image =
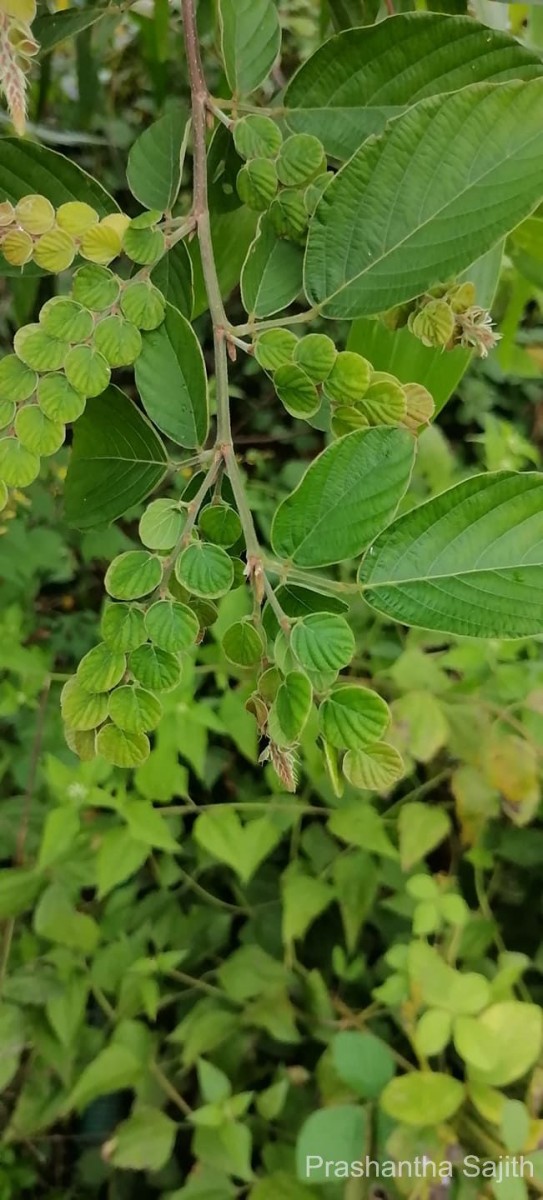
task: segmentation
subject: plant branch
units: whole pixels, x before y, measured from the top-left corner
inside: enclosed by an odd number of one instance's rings
[[[185,45],[192,102],[193,152],[194,165],[193,212],[199,242],[204,280],[213,328],[217,414],[216,452],[222,459],[232,487],[245,538],[247,557],[247,574],[258,602],[262,602],[266,589],[262,553],[233,446],[230,411],[227,337],[247,330],[243,327],[236,329],[230,325],[225,312],[214,255],[209,212],[207,169],[207,111],[217,114],[206,84],[201,61],[194,0],[182,0]],[[187,545],[187,528],[190,535],[198,510],[192,517],[192,523],[185,528],[183,544]],[[292,320],[303,321],[303,314]],[[249,324],[247,333],[254,327]]]
[[[319,309],[315,307],[303,312],[289,316],[287,315],[280,318],[260,321],[250,321],[244,324],[228,327],[230,332],[237,335],[257,334],[266,330],[298,324],[306,324],[311,322],[315,317],[319,315]]]

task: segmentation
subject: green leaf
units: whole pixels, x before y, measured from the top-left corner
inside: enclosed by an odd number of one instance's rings
[[[472,360],[472,351],[457,347],[444,353],[442,348],[427,347],[405,327],[393,331],[387,328],[383,322],[362,318],[353,323],[348,340],[348,349],[367,355],[375,370],[391,372],[404,384],[415,382],[427,388],[434,401],[436,412],[440,411],[453,393]],[[500,242],[468,268],[460,278],[475,283],[477,303],[484,308],[491,308],[500,274],[503,255],[503,246]]]
[[[249,314],[258,318],[268,317],[286,308],[299,296],[303,289],[303,249],[293,243],[278,237],[268,216],[264,215],[260,220],[255,238],[250,247],[241,273],[241,290],[243,305]]]
[[[274,385],[279,398],[288,412],[294,417],[307,419],[316,414],[320,406],[321,399],[316,386],[303,369],[295,363],[280,366],[274,376]]]
[[[496,83],[511,79],[530,79],[542,72],[537,55],[521,46],[511,37],[481,25],[467,17],[418,12],[399,15],[368,28],[352,29],[324,43],[297,72],[286,90],[287,123],[292,130],[316,134],[324,144],[329,156],[341,159],[349,158],[369,135],[381,133],[387,121],[426,97],[457,91],[466,86],[487,80]]]
[[[39,54],[41,58],[67,39],[71,40],[75,38],[82,32],[95,24],[111,11],[108,7],[88,7],[81,9],[73,8],[37,16],[32,25],[32,34],[40,45]]]
[[[150,803],[144,800],[128,800],[122,808],[122,815],[126,821],[131,835],[136,841],[143,842],[146,846],[176,853],[179,849],[178,843],[169,831],[167,818]]]
[[[314,1111],[302,1126],[296,1143],[296,1159],[298,1180],[319,1183],[332,1182],[327,1163],[352,1162],[360,1161],[363,1149],[368,1143],[368,1121],[366,1109],[355,1105],[335,1105]]]
[[[14,917],[31,907],[43,883],[42,878],[32,870],[20,868],[8,868],[0,871],[0,919]]]
[[[132,837],[128,829],[123,827],[106,830],[101,836],[96,862],[97,880],[100,898],[104,897],[115,888],[136,873],[147,859],[149,853],[147,844]]]
[[[260,661],[264,653],[262,637],[249,618],[232,624],[225,632],[222,641],[222,648],[229,661],[242,667],[251,667]]]
[[[99,730],[96,740],[96,750],[109,764],[123,768],[138,767],[148,758],[150,750],[149,738],[143,733],[129,733],[110,723],[105,725]]]
[[[180,508],[179,504],[175,498],[161,498],[151,502],[143,513],[139,523],[139,537],[144,546],[150,549],[164,551],[173,549],[181,534],[186,520],[185,514]]]
[[[395,1064],[392,1054],[385,1042],[370,1033],[361,1033],[353,1031],[344,1031],[335,1035],[331,1043],[333,1065],[339,1078],[361,1097],[375,1100],[395,1074]]]
[[[219,806],[212,810],[202,814],[197,818],[194,828],[194,836],[200,847],[212,856],[230,867],[239,877],[243,883],[248,883],[263,861],[271,854],[281,837],[281,830],[268,818],[264,816],[249,821],[243,826],[237,814],[230,809]]]
[[[114,1129],[107,1160],[117,1169],[157,1172],[165,1166],[171,1156],[177,1132],[177,1125],[167,1115],[152,1107],[146,1105],[137,1108],[128,1118]]]
[[[397,1077],[388,1084],[381,1097],[380,1104],[385,1113],[404,1124],[412,1126],[435,1126],[451,1118],[463,1102],[464,1096],[464,1086],[457,1080],[440,1072],[414,1071],[409,1074]]]
[[[131,600],[143,597],[154,591],[160,583],[162,578],[162,564],[160,558],[147,551],[138,550],[124,552],[113,560],[107,570],[105,578],[105,587],[110,596],[116,599],[125,600]]]
[[[24,1027],[21,1010],[11,1005],[3,1004],[0,1008],[0,1093],[8,1086],[17,1071],[21,1054],[24,1048],[25,1040]]]
[[[446,838],[451,830],[451,819],[446,811],[433,805],[415,801],[402,806],[399,816],[399,833],[400,855],[402,868],[406,873]]]
[[[412,987],[420,997],[421,1001],[428,1006],[443,1009],[454,1015],[476,1015],[489,1003],[490,991],[488,982],[485,977],[475,972],[462,973],[445,962],[436,949],[421,941],[410,943],[407,963],[408,971]]]
[[[0,195],[2,200],[9,200],[14,204],[23,197],[30,194],[46,195],[55,208],[68,201],[83,201],[92,206],[101,217],[118,210],[116,203],[103,187],[91,176],[67,157],[28,139],[10,138],[0,138]],[[20,275],[20,268],[11,268],[2,261],[2,273]],[[30,273],[41,273],[31,266]]]
[[[232,1093],[232,1085],[227,1075],[213,1064],[202,1058],[198,1060],[197,1069],[200,1090],[205,1104],[215,1104],[228,1098]]]
[[[297,621],[292,631],[290,645],[294,655],[305,670],[316,672],[338,671],[348,665],[354,653],[355,647],[354,636],[345,618],[340,615],[325,613],[314,613]]]
[[[249,1200],[275,1200],[279,1197],[283,1200],[317,1200],[317,1193],[310,1189],[304,1184],[294,1179],[287,1172],[279,1171],[260,1179],[249,1195]],[[224,1196],[210,1197],[209,1200],[227,1200],[225,1193]],[[204,1195],[200,1200],[208,1200]],[[193,1200],[199,1200],[196,1195]]]
[[[215,598],[226,594],[232,586],[234,578],[234,572],[232,560],[223,548],[204,542],[192,542],[179,556],[175,565],[175,573],[178,581],[192,593],[203,598]]]
[[[121,729],[129,733],[139,733],[153,730],[158,724],[162,715],[162,707],[160,702],[154,694],[141,688],[126,685],[113,690],[109,700],[109,715],[112,721]]]
[[[139,647],[130,655],[129,666],[134,676],[143,687],[153,691],[170,691],[181,681],[182,669],[181,663],[177,655],[153,645],[146,644]]]
[[[218,0],[221,52],[229,86],[235,95],[246,95],[255,90],[267,77],[279,53],[281,44],[281,34],[277,10],[273,0]]]
[[[390,721],[390,711],[385,701],[375,692],[367,688],[355,686],[343,686],[336,689],[323,703],[320,710],[320,721],[323,734],[327,741],[339,749],[362,750],[376,742],[383,736]]]
[[[133,650],[147,640],[147,635],[144,620],[144,615],[136,605],[119,604],[107,604],[103,614],[100,629],[102,637],[113,650],[124,652]]]
[[[242,535],[242,527],[240,519],[236,511],[223,503],[211,503],[200,512],[198,523],[200,532],[209,541],[226,548],[235,544]]]
[[[530,1113],[525,1104],[518,1100],[507,1099],[504,1104],[500,1128],[502,1139],[509,1153],[515,1154],[521,1151],[526,1146],[529,1135],[531,1119]]]
[[[189,607],[178,602],[167,600],[160,600],[151,606],[145,615],[145,627],[152,642],[161,649],[172,653],[176,653],[188,650],[196,641],[199,630],[199,624],[197,616]]]
[[[451,1035],[451,1016],[447,1011],[436,1008],[427,1010],[420,1018],[417,1024],[414,1039],[416,1049],[419,1054],[425,1058],[439,1054],[449,1042]]]
[[[470,1077],[477,1082],[499,1087],[503,1087],[523,1077],[537,1060],[541,1052],[543,1029],[543,1015],[540,1008],[533,1004],[516,1001],[509,1001],[501,1003],[493,1004],[480,1015],[479,1020],[484,1030],[496,1037],[499,1049],[497,1061],[491,1065],[470,1069]]]
[[[46,1010],[47,1018],[58,1039],[62,1046],[68,1047],[72,1046],[84,1022],[86,1011],[89,989],[89,982],[85,977],[77,974],[73,974],[64,980],[62,988],[57,994],[53,994],[46,1004]]]
[[[152,421],[173,441],[186,448],[197,448],[204,444],[208,430],[208,407],[207,380],[203,355],[199,342],[189,322],[172,305],[167,305],[165,321],[157,328],[142,335],[142,351],[135,365],[136,384],[145,409]]]
[[[128,157],[127,172],[128,184],[132,193],[144,208],[162,213],[170,211],[175,203],[179,190],[188,130],[188,117],[183,108],[171,108],[140,135],[132,146]]]
[[[66,1106],[67,1110],[74,1108],[81,1112],[95,1099],[136,1085],[141,1077],[142,1067],[134,1053],[122,1044],[113,1044],[101,1051],[93,1061],[83,1071],[73,1089]]]
[[[538,634],[543,626],[543,482],[537,473],[498,472],[469,478],[397,520],[376,540],[359,573],[365,599],[377,610],[399,622],[450,633],[482,637],[514,638]]]
[[[192,320],[194,303],[193,266],[190,255],[184,242],[180,241],[167,253],[161,258],[151,273],[151,279],[169,303],[188,319]]]
[[[299,566],[314,567],[335,563],[358,555],[392,517],[409,483],[415,452],[415,441],[405,430],[386,428],[356,430],[333,443],[311,464],[295,491],[278,507],[272,527],[272,542],[275,553]]]
[[[81,529],[89,529],[116,519],[127,510],[143,500],[158,484],[166,473],[167,457],[164,446],[150,423],[118,388],[111,386],[102,395],[88,402],[85,412],[76,425],[70,463],[65,486],[66,515],[69,522]]]
[[[420,294],[435,283],[463,270],[531,212],[543,194],[543,78],[526,83],[480,84],[450,95],[424,100],[389,125],[382,137],[365,143],[327,186],[310,225],[305,267],[306,292],[311,302],[318,305],[325,317],[350,318],[378,313]],[[493,129],[492,137],[481,143],[480,128]]]
[[[494,1033],[485,1028],[479,1017],[460,1015],[455,1018],[453,1031],[455,1048],[460,1056],[470,1067],[481,1068],[485,1070],[492,1069],[497,1063],[500,1049],[499,1040]]]
[[[89,914],[79,912],[75,909],[65,889],[59,884],[51,884],[43,893],[34,912],[33,924],[36,934],[53,942],[77,951],[84,955],[91,955],[96,948],[100,935],[99,927]]]
[[[300,671],[291,671],[286,676],[279,688],[276,697],[269,714],[269,732],[273,741],[279,745],[287,746],[299,741],[310,714],[312,704],[313,690],[307,675]]]
[[[362,750],[349,750],[343,761],[343,771],[348,781],[356,788],[382,793],[386,791],[405,774],[405,767],[401,756],[395,747],[384,742],[378,742]]]
[[[85,690],[91,693],[107,692],[118,684],[126,669],[126,658],[123,653],[112,650],[105,642],[101,642],[92,648],[81,660],[77,669],[76,682]]]
[[[50,811],[45,820],[37,864],[39,870],[46,870],[49,866],[70,849],[80,829],[80,821],[77,809],[63,805]]]
[[[389,837],[382,817],[367,803],[358,802],[354,804],[347,804],[332,814],[329,821],[329,828],[332,833],[347,843],[388,858],[397,859],[398,853]]]
[[[329,906],[335,898],[334,889],[322,880],[303,874],[295,866],[286,871],[282,878],[283,925],[283,940],[287,945],[295,940],[303,938],[311,925]]]

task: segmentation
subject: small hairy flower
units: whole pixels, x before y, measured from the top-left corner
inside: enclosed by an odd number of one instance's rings
[[[280,747],[271,740],[259,757],[259,763],[270,762],[286,791],[293,794],[296,790],[298,777],[296,756],[291,749]]]
[[[26,4],[18,16],[17,5],[4,0],[0,0],[0,88],[4,95],[16,133],[20,136],[24,135],[26,124],[26,73],[29,68],[32,56],[36,53],[39,47],[32,35],[26,16],[31,14]]]
[[[494,348],[501,338],[501,334],[494,331],[492,317],[488,310],[474,305],[461,314],[456,314],[456,322],[460,332],[459,343],[466,348],[474,348],[481,358],[486,358],[490,350]]]

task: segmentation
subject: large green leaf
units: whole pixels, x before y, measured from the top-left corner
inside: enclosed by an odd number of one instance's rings
[[[87,402],[86,410],[75,426],[72,454],[65,487],[66,514],[71,524],[85,529],[114,520],[152,491],[165,475],[167,456],[162,442],[146,418],[118,388],[110,386],[103,394]]]
[[[332,1177],[327,1172],[326,1160],[333,1163],[341,1161],[351,1163],[360,1159],[363,1147],[367,1145],[368,1129],[368,1117],[364,1108],[353,1104],[336,1104],[313,1112],[306,1120],[302,1126],[297,1140],[296,1151],[297,1174],[299,1179],[308,1182],[323,1183]]]
[[[169,252],[163,256],[152,270],[151,275],[152,282],[157,286],[171,305],[179,310],[188,320],[192,319],[194,300],[193,275],[193,267],[191,257],[184,242],[180,240]]]
[[[34,193],[46,196],[56,208],[65,202],[79,200],[91,204],[102,217],[118,209],[115,201],[97,181],[64,155],[26,139],[2,138],[0,142],[0,201],[8,200],[15,203],[25,195]],[[0,254],[0,275],[21,277],[21,268],[9,265]],[[24,276],[39,276],[44,274],[33,262],[24,267]]]
[[[279,507],[275,515],[272,531],[272,543],[276,553],[302,567],[317,567],[339,562],[358,555],[392,517],[408,485],[414,460],[415,442],[412,436],[403,429],[377,427],[353,432],[333,443],[311,464],[297,488]]]
[[[514,638],[540,634],[543,629],[543,478],[537,473],[500,472],[474,476],[399,518],[376,540],[359,571],[364,597],[377,611],[405,624],[456,634],[484,637]]]
[[[262,217],[257,234],[250,248],[242,270],[241,289],[243,304],[248,313],[259,318],[268,317],[286,308],[297,298],[303,287],[303,250],[290,241],[278,238],[268,218]]]
[[[274,0],[218,0],[221,51],[229,86],[234,94],[248,94],[256,89],[268,75],[280,51],[281,34],[277,10]]]
[[[188,130],[188,113],[181,108],[171,108],[165,115],[155,122],[140,135],[130,150],[127,167],[127,179],[131,192],[145,208],[165,212],[171,209],[178,195]]]
[[[208,429],[208,407],[207,380],[203,355],[197,338],[189,322],[172,306],[168,304],[165,321],[157,329],[143,335],[141,354],[136,363],[135,370],[136,383],[145,409],[152,421],[173,441],[187,448],[196,448],[204,443]]]
[[[469,17],[420,12],[404,14],[365,28],[351,29],[329,40],[303,65],[288,86],[285,97],[288,124],[292,130],[317,134],[330,156],[347,159],[369,135],[382,132],[388,120],[424,98],[456,91],[468,85],[483,81],[502,82],[511,79],[529,79],[541,74],[541,63],[537,54],[522,47],[511,37],[475,22]],[[365,24],[361,19],[353,24]]]
[[[442,348],[427,347],[405,327],[394,331],[389,330],[382,322],[366,318],[361,318],[352,325],[347,348],[367,356],[376,370],[391,372],[404,383],[416,382],[426,387],[433,397],[436,412],[440,411],[453,393],[472,360],[473,352],[459,347],[445,353]],[[477,303],[486,308],[490,308],[494,297],[499,278],[503,254],[503,245],[501,242],[465,271],[464,278],[475,283]]]
[[[44,194],[56,208],[65,202],[76,200],[84,201],[91,205],[103,216],[116,210],[117,204],[102,186],[84,170],[62,154],[28,140],[13,138],[1,138],[0,143],[0,201],[9,200],[14,203],[24,196],[31,193]]]
[[[305,270],[306,291],[327,317],[354,317],[374,314],[419,295],[430,286],[463,270],[533,210],[543,193],[543,78],[526,83],[479,84],[452,95],[424,100],[389,125],[382,137],[364,144],[327,187],[310,224]],[[493,133],[485,139],[481,130]]]
[[[105,16],[112,14],[112,7],[91,7],[79,8],[75,7],[38,16],[32,26],[32,33],[40,47],[40,57],[44,56],[65,40],[75,38],[80,33],[95,24]]]

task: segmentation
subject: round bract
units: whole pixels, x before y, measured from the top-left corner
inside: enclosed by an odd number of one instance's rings
[[[123,600],[133,600],[148,595],[158,587],[162,578],[162,564],[156,556],[144,551],[128,551],[115,558],[108,568],[105,578],[105,586],[107,591],[113,598]]]

